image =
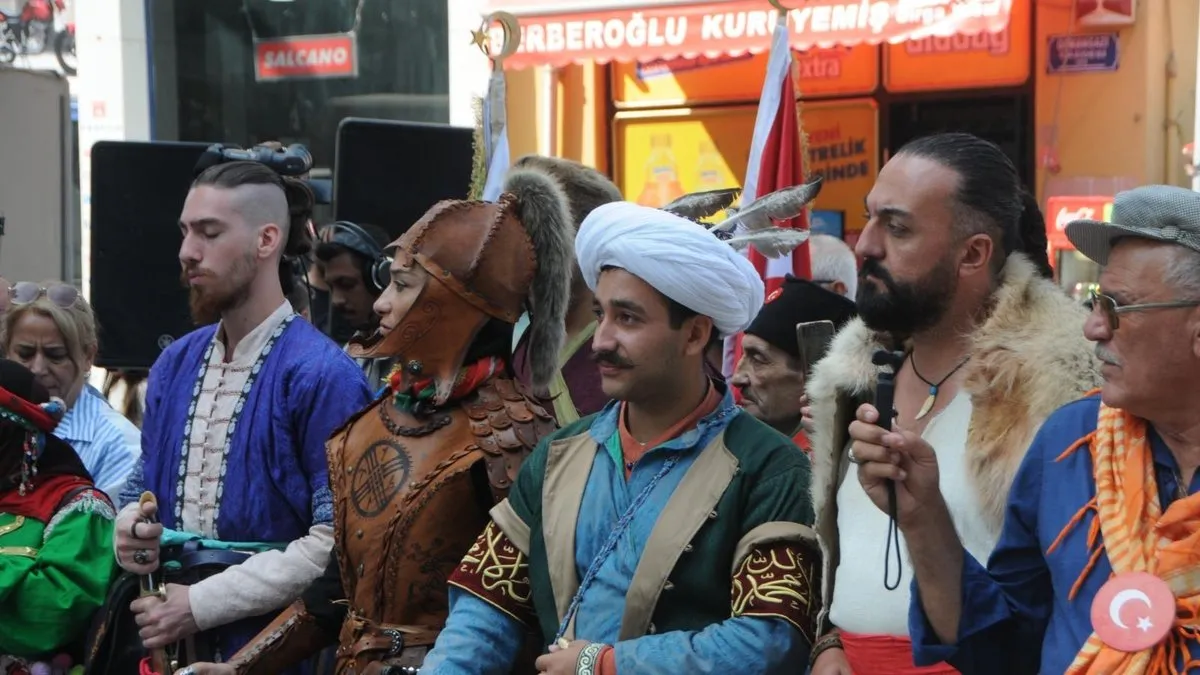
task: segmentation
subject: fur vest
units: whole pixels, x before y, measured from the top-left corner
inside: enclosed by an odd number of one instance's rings
[[[1002,526],[1008,491],[1016,471],[1036,431],[1051,412],[1099,385],[1099,364],[1082,330],[1088,312],[1051,281],[1040,276],[1026,256],[1014,253],[1006,263],[990,314],[972,337],[971,360],[965,365],[963,389],[970,396],[973,408],[966,445],[968,471],[979,495],[984,518],[997,536]],[[826,627],[839,555],[836,493],[850,465],[846,457],[848,427],[859,404],[872,401],[879,368],[870,363],[873,352],[892,345],[890,337],[869,330],[861,319],[855,319],[837,334],[826,357],[817,366],[806,388],[813,412],[812,497],[816,518],[816,529],[823,556],[821,625]]]

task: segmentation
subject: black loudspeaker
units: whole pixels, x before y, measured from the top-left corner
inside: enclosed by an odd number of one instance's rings
[[[209,143],[130,142],[102,141],[92,146],[91,231],[91,299],[100,327],[100,347],[96,365],[108,369],[148,369],[168,345],[194,328],[189,313],[187,292],[179,280],[180,266],[177,255],[182,240],[177,222],[193,179],[195,164]]]
[[[441,125],[346,117],[339,126],[336,147],[333,201],[335,220],[378,225],[396,239],[437,202],[446,199],[465,199],[469,193],[474,154],[473,129]]]

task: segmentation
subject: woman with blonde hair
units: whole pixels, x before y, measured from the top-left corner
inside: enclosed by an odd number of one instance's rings
[[[71,445],[83,462],[98,488],[111,496],[118,496],[140,455],[140,431],[110,405],[98,392],[86,384],[98,349],[97,327],[92,309],[73,286],[56,281],[42,283],[20,282],[12,285],[0,278],[0,354],[28,368],[50,395],[62,399],[68,411],[55,429],[55,434]]]

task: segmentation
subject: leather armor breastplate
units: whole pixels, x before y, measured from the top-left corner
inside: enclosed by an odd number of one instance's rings
[[[554,430],[552,418],[509,379],[497,377],[487,381],[466,398],[420,418],[394,407],[387,396],[371,405],[331,438],[328,444],[331,481],[335,499],[335,548],[351,619],[374,624],[422,629],[405,643],[409,646],[431,646],[448,613],[448,577],[489,521],[488,508],[505,496],[525,458],[540,439]],[[339,656],[338,672],[343,672],[352,653]],[[484,468],[491,494],[480,494]],[[343,630],[343,651],[347,648],[347,630]]]

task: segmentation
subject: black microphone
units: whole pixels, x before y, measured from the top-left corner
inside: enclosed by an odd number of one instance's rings
[[[872,364],[884,368],[877,377],[874,404],[879,416],[876,424],[887,431],[891,431],[893,421],[897,414],[894,408],[895,378],[907,356],[905,352],[898,351],[876,350],[872,357]],[[902,577],[902,558],[898,528],[896,487],[894,481],[887,480],[888,498],[888,513],[889,519],[885,557],[884,588],[890,591],[898,588]],[[889,581],[893,547],[897,564],[897,574],[894,582]]]

